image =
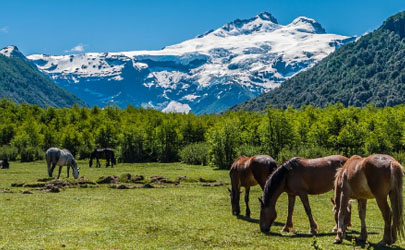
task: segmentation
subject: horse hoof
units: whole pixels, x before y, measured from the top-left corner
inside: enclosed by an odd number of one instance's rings
[[[294,233],[293,228],[283,228],[281,231],[281,233],[293,233],[293,231]]]
[[[309,233],[313,235],[316,235],[317,234],[317,230],[315,230],[311,229]]]

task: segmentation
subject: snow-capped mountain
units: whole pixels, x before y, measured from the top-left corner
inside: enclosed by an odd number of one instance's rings
[[[249,19],[243,20],[238,19],[219,28],[208,32],[193,39],[155,51],[135,51],[104,53],[94,53],[54,56],[35,54],[27,57],[42,71],[49,75],[61,86],[69,90],[89,104],[103,106],[115,103],[121,107],[131,104],[135,106],[152,107],[165,111],[190,112],[198,113],[219,112],[245,100],[254,97],[275,87],[298,72],[312,66],[342,45],[355,39],[354,38],[327,33],[315,20],[305,17],[299,17],[287,25],[281,25],[268,11]]]

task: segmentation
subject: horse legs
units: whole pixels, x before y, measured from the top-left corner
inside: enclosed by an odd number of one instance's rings
[[[382,241],[379,242],[379,245],[384,245],[388,244],[389,245],[393,243],[392,235],[391,230],[391,221],[392,215],[390,209],[388,205],[387,198],[385,195],[384,197],[380,197],[376,198],[377,203],[380,210],[384,219],[385,224],[384,227],[384,235]]]
[[[57,179],[59,179],[61,174],[62,166],[59,166],[58,176]]]
[[[108,157],[106,160],[106,167],[109,167],[110,165],[110,159]]]
[[[288,195],[288,214],[286,223],[282,229],[281,231],[284,232],[293,232],[293,224],[292,219],[295,202],[296,196],[294,195]]]
[[[99,163],[99,158],[96,158],[97,162],[97,168],[100,168],[101,166],[100,161]]]
[[[57,164],[52,163],[51,172],[50,177],[52,177],[54,169],[55,169],[56,165]]]
[[[70,170],[69,172],[70,168],[71,167],[67,166],[67,178],[69,178],[69,174]]]
[[[250,218],[250,212],[251,214],[249,207],[249,197],[250,187],[245,187],[245,197],[244,197],[246,205],[246,217],[249,218]]]
[[[334,244],[338,244],[342,243],[342,242],[345,237],[346,228],[345,225],[345,216],[347,211],[347,207],[350,199],[350,196],[346,190],[346,192],[342,189],[340,197],[340,202],[338,215],[337,230],[337,234],[334,241]]]
[[[307,214],[310,224],[310,233],[312,234],[316,234],[318,230],[318,226],[312,215],[311,209],[309,204],[308,195],[306,194],[302,194],[300,195],[299,195],[302,202],[304,206],[306,214]]]
[[[367,200],[365,199],[359,199],[358,202],[358,207],[359,217],[361,221],[361,231],[360,236],[358,239],[361,241],[366,241],[367,239],[367,233],[365,220],[366,212]]]

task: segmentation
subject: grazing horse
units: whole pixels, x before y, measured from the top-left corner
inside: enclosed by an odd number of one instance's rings
[[[52,177],[53,172],[57,164],[59,166],[58,179],[59,179],[61,174],[61,170],[63,166],[67,166],[67,177],[69,177],[69,168],[71,167],[73,172],[74,178],[77,179],[79,175],[79,168],[77,167],[77,163],[74,158],[72,154],[66,149],[61,149],[53,147],[50,147],[46,152],[46,158],[48,170],[48,173],[49,177]]]
[[[111,161],[111,166],[112,168],[115,164],[116,166],[116,160],[114,156],[114,152],[112,149],[108,148],[105,148],[101,149],[96,149],[91,153],[89,163],[89,167],[92,167],[94,157],[97,161],[96,167],[101,167],[101,165],[99,161],[100,157],[102,159],[106,159],[107,162],[106,165],[107,168],[110,164]]]
[[[262,232],[269,232],[272,224],[278,215],[275,208],[278,197],[285,191],[288,195],[288,214],[286,223],[282,230],[284,232],[293,232],[293,226],[292,218],[296,195],[299,196],[303,204],[310,223],[310,233],[315,234],[318,230],[318,226],[312,215],[308,199],[308,195],[322,194],[331,190],[334,186],[334,181],[337,170],[347,161],[346,157],[338,155],[334,155],[325,157],[313,159],[297,158],[293,158],[281,165],[269,178],[266,182],[262,198],[258,198],[261,204],[260,215],[260,228]]]
[[[246,217],[250,217],[250,211],[248,203],[249,201],[249,195],[250,187],[259,184],[263,191],[263,189],[266,181],[268,177],[277,167],[275,160],[271,157],[267,155],[257,155],[252,157],[240,156],[232,165],[230,170],[231,186],[232,188],[228,190],[230,194],[232,207],[232,213],[235,215],[239,215],[240,211],[239,201],[240,199],[240,188],[241,186],[245,187]]]
[[[0,169],[9,169],[9,163],[7,159],[3,159],[5,160],[0,161]]]
[[[365,219],[367,199],[376,199],[379,208],[382,214],[385,223],[383,240],[379,242],[380,245],[393,244],[397,238],[404,236],[403,209],[402,191],[403,175],[403,169],[399,162],[389,155],[375,154],[364,158],[357,156],[352,156],[338,172],[336,176],[335,185],[335,219],[338,225],[337,234],[334,243],[339,244],[345,237],[345,227],[342,225],[346,215],[344,208],[347,204],[350,198],[358,199],[359,216],[361,221],[361,231],[359,240],[366,241],[367,235]],[[391,202],[392,212],[387,201],[388,195]]]

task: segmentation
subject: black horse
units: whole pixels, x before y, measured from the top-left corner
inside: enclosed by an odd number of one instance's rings
[[[108,148],[104,148],[102,149],[96,149],[92,152],[90,156],[89,167],[92,167],[93,159],[96,158],[97,162],[96,168],[97,167],[101,167],[101,165],[99,161],[99,159],[106,159],[107,163],[106,162],[106,167],[110,166],[110,162],[112,168],[115,164],[116,166],[116,160],[114,156],[114,152],[112,149]]]
[[[0,169],[8,169],[9,167],[9,163],[7,159],[4,159],[0,161]]]

